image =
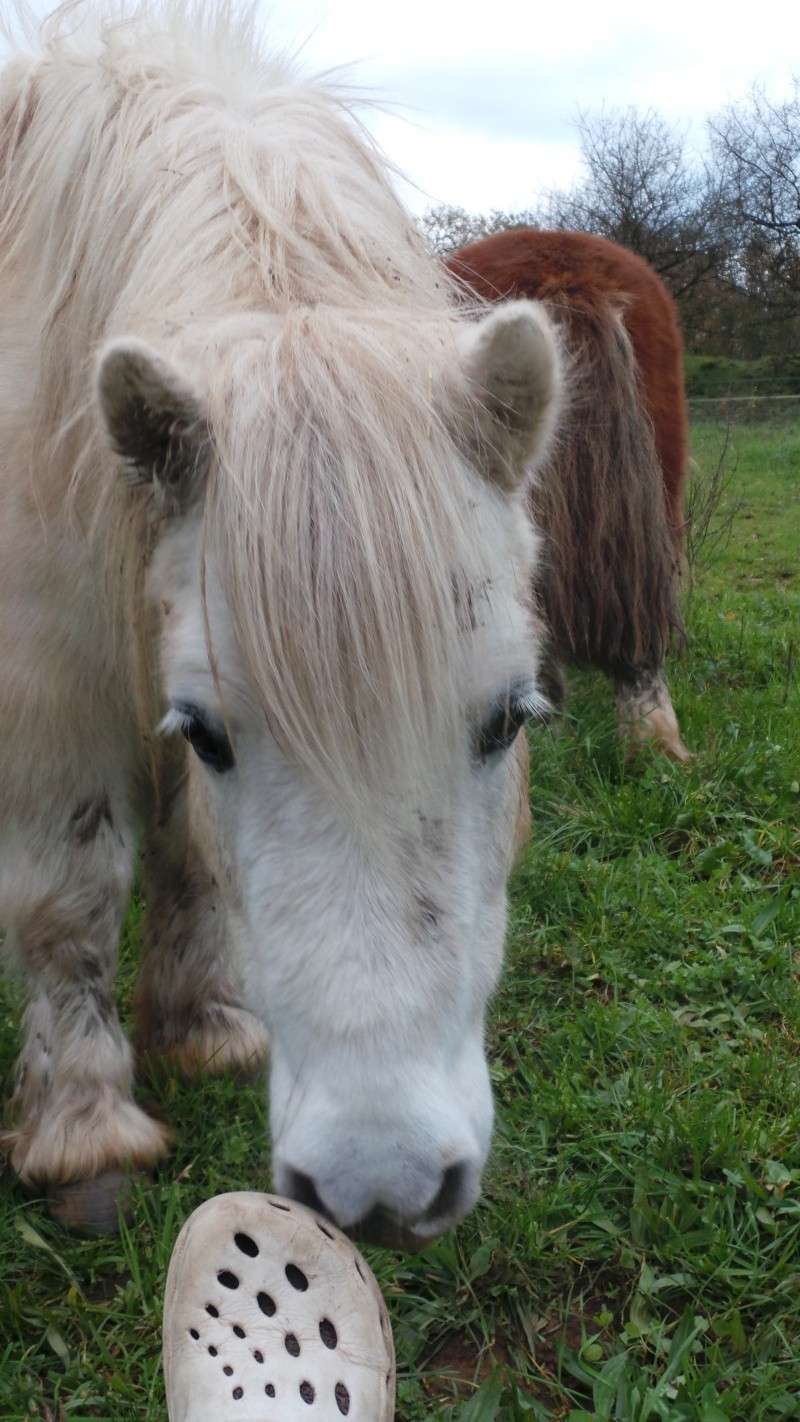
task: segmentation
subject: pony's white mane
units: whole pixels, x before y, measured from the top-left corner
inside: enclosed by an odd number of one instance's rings
[[[128,553],[141,549],[145,516],[122,518],[133,497],[112,470],[91,393],[91,361],[109,336],[142,335],[168,357],[190,350],[205,373],[212,440],[218,455],[205,503],[203,547],[215,557],[244,660],[274,729],[295,757],[330,783],[364,799],[378,761],[423,764],[425,742],[451,724],[459,683],[459,608],[453,580],[483,587],[487,575],[463,482],[452,478],[457,454],[447,415],[469,405],[454,355],[457,316],[447,281],[398,203],[381,160],[339,89],[324,82],[299,82],[290,65],[262,54],[251,22],[226,7],[168,3],[134,9],[69,4],[41,25],[31,54],[18,53],[0,74],[0,247],[3,273],[23,275],[27,302],[40,325],[32,468],[94,511],[97,528],[113,547],[115,530],[124,526]],[[255,329],[251,312],[280,317]]]

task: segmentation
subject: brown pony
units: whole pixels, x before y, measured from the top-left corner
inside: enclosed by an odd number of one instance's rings
[[[471,294],[490,301],[524,297],[542,300],[558,324],[572,358],[573,396],[549,474],[532,491],[532,512],[550,547],[537,590],[552,636],[545,688],[556,706],[563,702],[562,662],[598,667],[613,678],[621,734],[632,745],[650,739],[677,761],[688,759],[663,673],[664,658],[672,639],[684,636],[677,598],[684,529],[683,492],[687,461],[687,413],[683,381],[681,337],[675,305],[655,271],[638,256],[602,238],[579,233],[513,229],[474,243],[448,258],[450,269]]]

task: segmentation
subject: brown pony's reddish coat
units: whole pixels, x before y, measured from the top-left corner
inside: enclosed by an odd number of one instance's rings
[[[683,539],[683,490],[687,460],[687,413],[683,382],[682,342],[674,303],[655,272],[640,258],[605,239],[585,234],[516,229],[491,236],[452,255],[447,264],[469,294],[491,302],[522,297],[543,301],[561,330],[569,356],[571,397],[550,470],[531,493],[532,512],[549,545],[537,589],[549,626],[554,699],[559,700],[557,662],[570,661],[597,666],[613,676],[619,696],[643,695],[671,707],[660,670],[672,638],[683,633],[678,600],[679,570]]]
[[[451,270],[482,298],[491,301],[523,297],[568,304],[577,320],[581,314],[597,314],[610,303],[624,302],[625,322],[637,359],[645,402],[653,427],[670,519],[679,538],[683,529],[683,488],[687,466],[688,419],[683,377],[682,338],[675,303],[651,266],[637,255],[601,237],[583,233],[515,229],[490,236],[459,251],[448,260]]]

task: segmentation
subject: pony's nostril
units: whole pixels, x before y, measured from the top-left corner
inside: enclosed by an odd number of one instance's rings
[[[360,1218],[353,1220],[347,1200],[342,1211],[345,1220],[340,1220],[323,1201],[312,1177],[294,1168],[286,1168],[282,1187],[287,1195],[343,1228],[356,1242],[381,1244],[387,1247],[411,1251],[425,1246],[423,1242],[463,1214],[469,1192],[471,1169],[469,1161],[465,1160],[447,1167],[442,1173],[434,1197],[423,1209],[399,1196],[394,1199],[391,1186]],[[294,1265],[286,1267],[286,1278],[296,1288],[301,1289],[307,1280],[294,1276]],[[423,1199],[432,1185],[429,1175],[427,1180],[421,1179],[418,1187]]]
[[[466,1171],[466,1166],[462,1163],[450,1166],[445,1170],[440,1188],[435,1197],[422,1216],[423,1221],[428,1222],[448,1217],[453,1214],[458,1212],[463,1193]]]
[[[292,1169],[289,1173],[287,1192],[292,1199],[314,1210],[325,1218],[331,1219],[330,1212],[320,1198],[313,1181],[309,1176],[300,1171]]]

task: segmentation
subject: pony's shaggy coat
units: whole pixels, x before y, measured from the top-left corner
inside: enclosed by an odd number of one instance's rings
[[[561,380],[558,342],[543,310],[523,300],[471,322],[392,192],[385,168],[338,91],[261,56],[250,27],[227,11],[168,4],[130,13],[66,6],[0,72],[0,295],[5,323],[0,365],[0,917],[29,987],[11,1147],[21,1177],[71,1190],[69,1217],[92,1216],[102,1185],[82,1195],[80,1181],[158,1158],[167,1133],[132,1101],[132,1056],[113,1003],[116,943],[142,829],[147,951],[138,990],[142,1046],[185,1065],[253,1065],[271,1035],[271,1128],[277,1189],[316,1197],[343,1224],[384,1215],[427,1238],[461,1217],[476,1199],[493,1120],[482,1024],[502,957],[506,885],[517,821],[524,819],[525,753],[513,736],[537,705],[538,641],[530,597],[537,543],[525,510],[528,473],[544,455],[556,421]],[[247,965],[246,1009],[230,949]]]

